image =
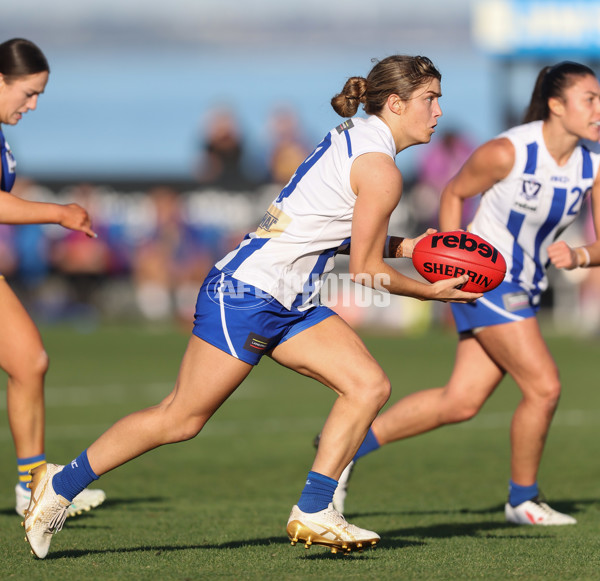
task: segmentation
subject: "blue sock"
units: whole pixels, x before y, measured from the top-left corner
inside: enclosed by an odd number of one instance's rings
[[[371,427],[366,435],[361,445],[355,455],[353,459],[355,461],[367,454],[379,448],[380,445],[375,436]]]
[[[28,490],[27,485],[31,480],[29,473],[30,470],[42,464],[46,463],[46,457],[44,453],[36,456],[24,458],[17,458],[17,463],[19,480],[19,484],[24,490]]]
[[[309,471],[305,486],[301,494],[298,506],[301,511],[309,513],[318,512],[326,508],[332,501],[334,493],[337,487],[338,481],[318,473]]]
[[[53,477],[52,484],[55,492],[63,497],[67,500],[71,501],[84,489],[92,482],[99,478],[92,470],[87,457],[87,449],[84,452]]]
[[[527,486],[521,486],[510,480],[509,483],[509,504],[514,507],[526,501],[531,500],[537,497],[539,493],[537,481],[533,485]]]

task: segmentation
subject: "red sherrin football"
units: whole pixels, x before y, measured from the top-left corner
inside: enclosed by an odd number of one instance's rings
[[[503,281],[506,271],[506,263],[504,258],[496,248],[479,236],[466,231],[451,231],[437,233],[426,236],[417,243],[413,250],[412,261],[417,271],[429,282],[435,282],[442,279],[453,278],[466,274],[471,278],[461,289],[467,292],[486,292],[495,288]]]

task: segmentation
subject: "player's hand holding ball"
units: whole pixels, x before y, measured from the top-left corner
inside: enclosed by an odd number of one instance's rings
[[[489,243],[479,236],[469,232],[459,230],[439,233],[429,233],[419,239],[413,248],[412,255],[412,261],[417,271],[427,280],[432,283],[439,281],[467,276],[461,289],[466,292],[485,293],[495,288],[503,281],[506,271],[506,263],[501,253]]]

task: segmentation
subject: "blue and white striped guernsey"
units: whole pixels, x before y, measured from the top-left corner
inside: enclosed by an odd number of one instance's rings
[[[548,287],[546,272],[549,263],[546,249],[573,221],[580,211],[584,200],[589,194],[600,163],[600,144],[581,141],[566,164],[559,167],[546,148],[542,133],[542,121],[536,121],[507,130],[499,136],[509,138],[515,148],[515,163],[509,175],[483,194],[480,205],[468,229],[489,241],[504,255],[507,263],[507,274],[505,280],[517,283],[529,292],[532,298],[536,297]]]
[[[239,246],[216,264],[217,268],[227,272],[240,281],[254,286],[271,295],[286,308],[302,310],[310,307],[310,298],[320,290],[323,275],[333,269],[335,253],[349,242],[356,197],[350,185],[350,172],[353,161],[363,154],[374,152],[387,154],[393,159],[396,154],[393,137],[387,125],[374,115],[366,118],[356,117],[346,121],[331,131],[301,165],[268,209],[256,231],[247,235]]]

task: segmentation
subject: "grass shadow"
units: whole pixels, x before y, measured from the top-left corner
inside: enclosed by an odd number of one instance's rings
[[[497,520],[486,520],[479,522],[465,523],[447,522],[415,527],[402,527],[379,532],[383,538],[374,550],[391,550],[426,545],[429,539],[446,539],[460,537],[470,537],[506,539],[544,539],[553,536],[549,534],[529,534],[521,532],[513,535],[502,533],[510,529],[524,531],[523,527]],[[193,550],[238,549],[276,545],[289,545],[289,539],[285,537],[267,537],[217,543],[208,543],[177,545],[143,545],[136,547],[126,547],[83,550],[63,550],[48,554],[47,560],[75,559],[92,555],[140,553],[156,553]],[[485,515],[502,513],[505,505],[501,504],[479,509],[431,510],[425,511],[367,512],[351,514],[348,518],[399,515],[454,515],[458,514]],[[552,507],[571,514],[581,512],[581,506],[597,504],[600,499],[571,500],[553,501]],[[344,558],[343,553],[333,554],[325,547],[316,546],[318,550],[309,554],[306,550],[299,557],[313,560],[324,560]],[[156,497],[132,499],[113,499],[105,504],[109,506],[123,504],[155,502],[163,502],[164,498]],[[367,549],[364,553],[352,553],[346,556],[361,559],[367,558],[371,550]],[[81,521],[79,527],[89,529],[89,523],[85,524]],[[414,536],[423,539],[415,541]]]
[[[348,512],[344,514],[349,521],[358,518],[396,515],[401,516],[438,515],[455,515],[459,514],[472,515],[498,515],[503,516],[504,512],[504,502],[487,507],[475,509],[468,508],[452,509],[414,510],[377,511]],[[546,500],[554,509],[567,514],[575,515],[584,511],[584,507],[600,503],[600,498],[578,499]]]

